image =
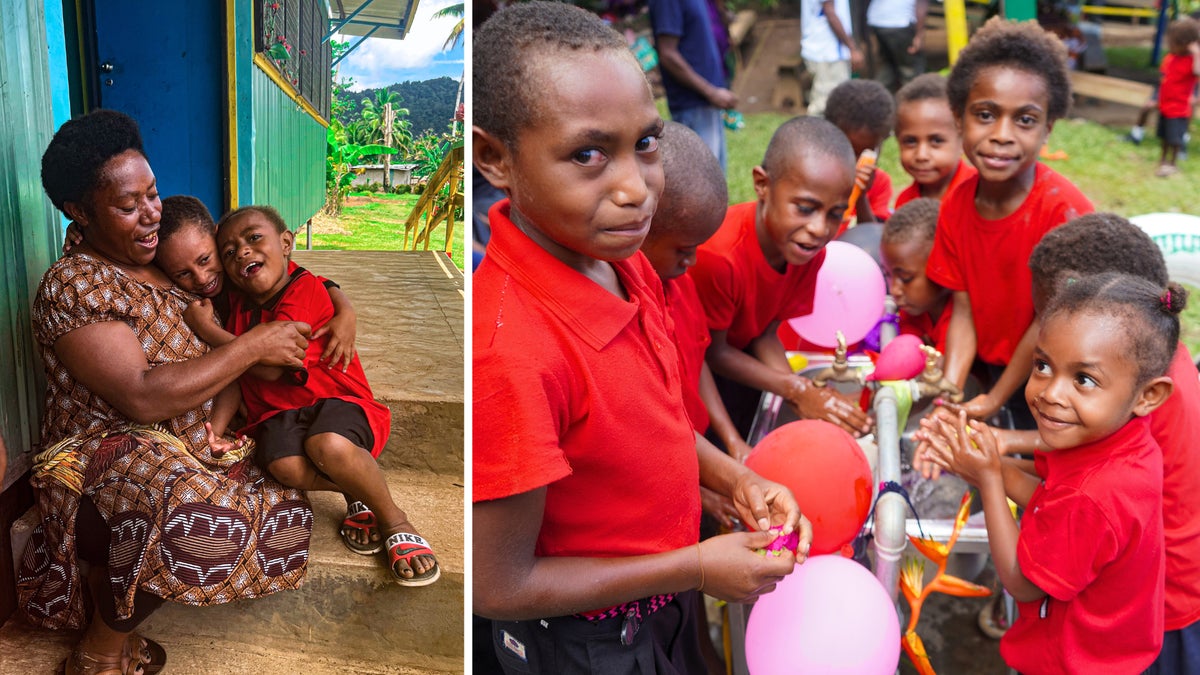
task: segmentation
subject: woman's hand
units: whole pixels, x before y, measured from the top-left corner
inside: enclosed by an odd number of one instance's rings
[[[735,520],[740,518],[740,514],[730,498],[702,486],[700,490],[702,510],[715,518],[724,529],[732,531],[735,527]]]
[[[857,438],[870,431],[870,423],[868,415],[860,409],[858,405],[830,387],[818,387],[806,378],[795,377],[786,397],[789,402],[800,417],[806,419],[821,419],[837,425]]]
[[[721,600],[742,603],[750,602],[762,594],[771,592],[782,578],[793,571],[797,558],[788,550],[779,551],[779,555],[764,555],[757,552],[770,544],[777,537],[776,533],[759,531],[734,533],[717,536],[700,543],[697,550],[702,578],[700,590],[709,595]]]
[[[257,365],[274,366],[295,369],[304,368],[305,357],[311,331],[310,324],[296,321],[279,321],[261,324],[248,331],[239,338],[256,342]]]
[[[343,372],[348,368],[356,352],[356,317],[352,311],[344,311],[335,314],[326,324],[312,333],[312,339],[317,340],[328,333],[329,340],[318,362],[323,363],[332,368],[340,367]]]

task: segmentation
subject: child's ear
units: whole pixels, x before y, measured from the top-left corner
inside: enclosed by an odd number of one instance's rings
[[[285,257],[291,255],[295,240],[295,235],[290,229],[281,234],[281,239]]]
[[[508,146],[498,138],[477,126],[473,126],[472,130],[473,138],[473,163],[476,169],[494,186],[507,192],[510,186],[512,153]]]
[[[1133,413],[1138,416],[1144,416],[1150,414],[1169,398],[1174,388],[1174,383],[1169,377],[1163,376],[1152,380],[1143,386],[1133,408]]]
[[[769,193],[770,183],[770,178],[765,169],[761,166],[755,166],[752,171],[752,177],[754,189],[758,202],[765,202]]]

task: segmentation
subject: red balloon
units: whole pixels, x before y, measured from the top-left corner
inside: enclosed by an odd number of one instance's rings
[[[767,479],[783,484],[792,491],[803,514],[813,524],[813,534],[810,556],[836,552],[854,539],[866,521],[872,498],[872,475],[865,455],[853,437],[835,424],[819,420],[801,420],[786,424],[774,430],[759,442],[745,462],[748,467]]]

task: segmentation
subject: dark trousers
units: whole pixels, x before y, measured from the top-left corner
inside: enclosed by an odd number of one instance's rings
[[[908,49],[911,45],[916,33],[915,24],[900,28],[886,28],[872,27],[871,30],[877,41],[879,56],[878,69],[876,73],[876,79],[893,92],[917,75],[923,74],[926,65],[923,53],[909,54]]]
[[[523,621],[492,621],[493,645],[506,674],[538,673],[570,675],[583,673],[635,675],[687,675],[707,672],[698,641],[696,604],[701,596],[695,591],[687,591],[648,617],[644,615],[638,631],[629,645],[621,644],[621,629],[625,617],[619,616],[594,622],[572,616]]]

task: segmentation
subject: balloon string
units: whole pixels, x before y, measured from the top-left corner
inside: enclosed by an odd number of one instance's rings
[[[919,514],[912,502],[908,491],[901,485],[894,481],[880,482],[878,494],[872,507],[868,515],[868,520],[872,521],[872,532],[874,528],[873,517],[878,504],[883,495],[890,493],[895,493],[900,495],[904,500],[916,519],[921,538],[927,538],[922,528]]]

